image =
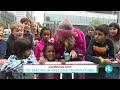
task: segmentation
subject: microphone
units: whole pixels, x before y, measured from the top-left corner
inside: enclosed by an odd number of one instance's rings
[[[58,54],[54,57],[57,59],[64,58],[65,60],[66,56],[67,55],[62,56],[59,54]],[[75,57],[79,59],[84,57],[84,55],[82,54],[77,54],[77,57]],[[70,58],[71,58],[71,57],[70,56]]]

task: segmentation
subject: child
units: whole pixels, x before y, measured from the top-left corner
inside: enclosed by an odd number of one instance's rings
[[[106,64],[110,64],[112,63],[111,58],[114,58],[114,49],[112,41],[109,39],[108,38],[109,30],[109,26],[105,24],[101,24],[103,25],[98,25],[100,26],[96,27],[95,32],[95,38],[93,39],[91,39],[90,43],[87,49],[86,56],[85,54],[85,59],[86,61],[90,61],[95,63],[97,64],[101,64],[99,63],[104,64],[104,63]],[[88,74],[86,75],[86,79],[103,79],[107,78],[105,76],[106,74],[104,68],[100,68],[98,74]]]
[[[76,28],[73,27],[69,19],[65,18],[66,19],[63,19],[56,30],[56,33],[54,35],[54,43],[57,50],[57,54],[60,54],[60,56],[63,56],[63,54],[68,52],[72,58],[71,57],[70,61],[81,61],[81,59],[76,59],[78,53],[83,54],[85,54],[86,50],[86,44],[85,37],[84,33],[80,30]],[[73,78],[71,76],[71,74],[63,74],[63,79],[69,79]],[[75,79],[80,79],[81,77],[80,78],[78,74],[74,74],[75,78],[74,76]],[[62,58],[60,58],[63,63],[64,63],[66,62],[67,61]],[[83,76],[82,78],[84,78]]]
[[[24,37],[31,41],[33,44],[33,37],[30,31],[31,21],[30,19],[26,18],[22,18],[20,21],[22,24],[24,28]]]
[[[92,26],[88,26],[87,29],[87,35],[85,36],[86,44],[86,50],[89,44],[91,39],[94,38],[95,28]],[[87,75],[87,74],[88,73],[84,74]]]
[[[119,37],[120,33],[120,29],[119,24],[115,23],[110,23],[109,28],[109,38],[112,40],[114,48],[114,53],[115,55],[120,47],[120,38]],[[113,67],[113,71],[112,72],[107,74],[106,77],[109,79],[119,79],[119,67]]]
[[[111,23],[109,26],[109,38],[113,40],[112,41],[114,46],[114,53],[116,54],[118,50],[120,47],[120,36],[119,38],[120,33],[120,29],[119,24],[115,23]]]
[[[42,57],[39,61],[40,64],[44,64],[44,62],[58,62],[57,58],[56,60],[55,57],[56,53],[56,49],[53,43],[47,43],[44,48],[43,51],[43,59]],[[38,79],[60,79],[60,74],[59,73],[53,74],[54,73],[49,73],[47,74],[40,74],[38,75]]]
[[[22,74],[22,68],[23,64],[29,64],[28,61],[31,61],[31,63],[36,64],[37,64],[37,61],[33,53],[32,48],[32,43],[28,40],[24,38],[18,38],[20,39],[16,39],[14,45],[12,55],[10,55],[10,56],[5,64],[2,66],[1,71],[7,73],[8,77],[8,79],[22,79],[26,78],[24,76],[26,75]]]
[[[117,55],[116,59],[119,64],[120,62],[120,47],[118,51],[117,50]]]
[[[36,45],[40,40],[40,33],[39,26],[37,22],[32,22],[31,26],[31,30],[34,40],[34,45]]]
[[[4,27],[4,25],[0,24],[0,59],[3,59],[5,57],[6,51],[6,45],[7,47],[6,41],[3,40]]]
[[[41,40],[40,41],[36,46],[34,52],[36,59],[39,60],[42,55],[43,57],[43,49],[47,42],[49,42],[50,39],[52,35],[51,34],[51,30],[49,28],[43,27],[41,30],[40,34]]]
[[[24,29],[22,28],[24,28],[22,24],[18,22],[13,22],[10,27],[11,29],[11,34],[8,38],[7,43],[7,49],[5,58],[8,59],[8,57],[12,54],[12,50],[14,46],[14,41],[17,39],[25,37],[24,36]]]
[[[3,58],[5,58],[7,45],[6,41],[3,40],[4,26],[3,24],[0,24],[0,68],[1,68],[3,64],[3,63],[7,60]],[[0,79],[5,79],[5,74],[0,73]]]
[[[86,48],[87,48],[91,39],[95,37],[94,36],[95,28],[92,26],[88,26],[87,29],[88,31],[86,37],[85,35],[86,43]]]
[[[112,40],[114,48],[114,53],[115,55],[120,47],[120,37],[119,39],[120,33],[120,29],[119,24],[115,23],[110,23],[109,28],[109,38]],[[119,79],[119,67],[113,67],[113,71],[110,73],[106,74],[106,77],[109,79]]]

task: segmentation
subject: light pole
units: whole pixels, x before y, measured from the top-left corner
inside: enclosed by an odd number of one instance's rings
[[[117,23],[119,23],[119,11],[117,11]]]
[[[56,22],[54,23],[57,25],[55,25],[57,29],[58,22],[58,18],[56,18]]]

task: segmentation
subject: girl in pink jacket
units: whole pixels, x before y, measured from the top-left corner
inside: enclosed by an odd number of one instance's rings
[[[51,34],[51,30],[49,28],[43,27],[41,30],[40,35],[41,39],[37,45],[36,46],[34,50],[34,53],[37,60],[39,61],[40,57],[44,56],[43,55],[43,49],[47,42],[52,41],[50,39],[52,35]]]
[[[54,43],[56,47],[57,51],[57,54],[61,54],[59,55],[64,56],[64,53],[67,53],[65,52],[69,53],[70,57],[71,57],[70,61],[79,61],[84,59],[76,59],[77,55],[78,54],[85,54],[86,50],[86,42],[84,33],[80,30],[76,28],[73,27],[70,21],[71,20],[69,20],[65,18],[59,25],[57,29],[56,28],[56,33],[54,35]],[[67,79],[71,79],[71,75],[69,74],[63,74],[63,80],[64,78]],[[75,74],[74,75],[76,79],[76,76],[78,80],[79,79],[79,75]],[[66,60],[62,58],[61,57],[61,61],[66,62]]]

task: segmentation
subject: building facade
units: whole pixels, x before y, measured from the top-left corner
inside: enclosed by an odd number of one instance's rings
[[[43,25],[52,29],[53,31],[54,32],[57,26],[62,19],[63,21],[63,18],[69,18],[74,26],[79,28],[83,30],[84,32],[86,28],[88,26],[91,21],[92,23],[92,20],[99,20],[103,23],[106,24],[110,24],[112,22],[117,22],[117,15],[115,14],[110,14],[110,11],[108,15],[108,13],[95,12],[81,11],[45,11],[44,17],[45,21],[44,19],[44,23]],[[113,13],[112,11],[111,13]]]
[[[116,22],[117,20],[117,15],[115,14],[108,14],[98,13],[83,11],[46,11],[45,14],[45,21],[60,21],[64,18],[69,18],[73,24],[79,24],[88,25],[89,23],[90,22],[95,19],[98,19],[102,21],[102,23],[108,24],[112,22]]]
[[[16,16],[11,12],[5,11],[0,11],[0,19],[4,21],[5,23],[5,28],[10,28],[10,24],[16,20]]]
[[[26,17],[30,19],[31,20],[35,19],[33,17],[33,11],[14,11],[14,13],[16,17],[16,21],[20,21],[22,19],[20,18]]]
[[[116,11],[87,11],[90,12],[101,13],[104,14],[102,13],[107,14],[116,14]]]

